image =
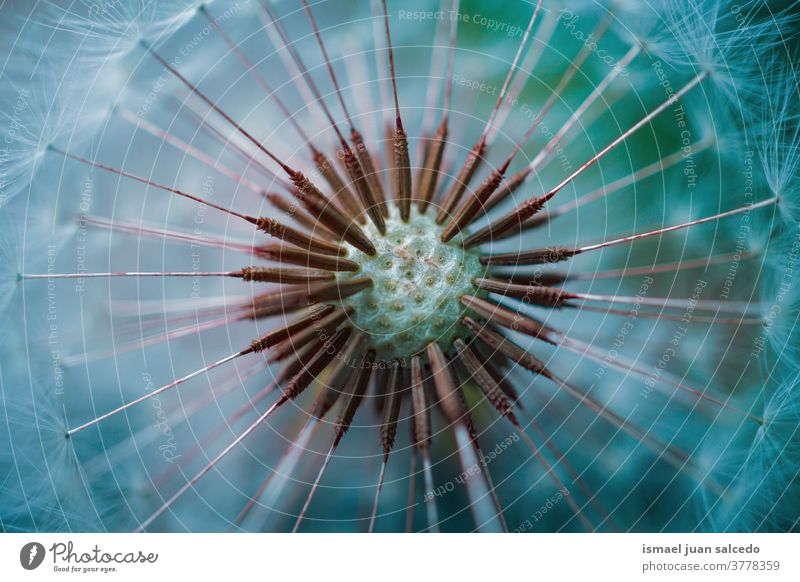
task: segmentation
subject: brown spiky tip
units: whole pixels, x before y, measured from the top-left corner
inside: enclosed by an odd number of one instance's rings
[[[445,116],[436,133],[429,141],[422,169],[419,174],[418,195],[418,207],[420,212],[424,214],[426,211],[435,194],[441,168],[447,143],[448,129],[447,119]]]
[[[370,189],[380,206],[380,211],[384,218],[389,218],[388,206],[386,204],[386,196],[381,182],[380,175],[376,168],[375,163],[371,154],[367,148],[362,135],[355,127],[351,127],[350,139],[355,148],[355,152],[361,166]]]
[[[341,395],[346,392],[346,384],[352,372],[354,362],[358,362],[358,356],[362,349],[365,334],[361,332],[353,336],[346,344],[344,349],[333,364],[324,384],[322,392],[312,408],[312,414],[320,419],[324,418],[337,402]]]
[[[394,445],[397,433],[398,422],[404,387],[403,384],[403,370],[399,361],[393,361],[387,384],[380,433],[381,442],[385,460],[388,456]]]
[[[509,361],[502,353],[491,350],[484,344],[477,341],[471,341],[468,345],[480,360],[483,368],[489,373],[508,399],[522,410],[523,406],[520,400],[520,394],[512,380],[504,369],[508,365]]]
[[[335,274],[331,271],[316,269],[309,269],[274,267],[265,267],[255,266],[253,267],[245,267],[238,272],[238,276],[245,281],[254,282],[289,284],[299,284],[313,282],[330,281],[335,279]]]
[[[502,275],[502,279],[506,279],[511,283],[521,285],[558,286],[570,280],[572,276],[571,274],[563,271],[543,271],[538,268],[532,272],[527,274],[522,274],[516,273],[509,276]],[[500,273],[495,276],[501,277]]]
[[[293,400],[303,392],[308,386],[330,363],[342,349],[346,343],[352,332],[351,328],[347,327],[338,331],[328,340],[323,343],[323,344],[310,360],[287,384],[284,389],[282,398],[286,400]]]
[[[513,362],[522,366],[540,375],[546,371],[544,363],[490,326],[485,323],[479,322],[469,317],[465,317],[464,322],[476,335],[478,339],[491,349],[501,353]]]
[[[314,163],[322,176],[328,184],[332,191],[334,200],[339,202],[342,210],[355,217],[360,224],[364,224],[365,221],[359,207],[358,202],[353,194],[339,174],[335,167],[325,154],[318,150],[314,149],[313,154]]]
[[[264,198],[276,209],[282,212],[287,216],[311,232],[315,232],[322,236],[336,240],[342,240],[321,223],[310,215],[298,201],[289,199],[275,192],[263,192]],[[290,191],[297,190],[292,185]]]
[[[375,360],[375,354],[374,350],[368,350],[363,356],[362,360],[358,363],[353,371],[349,380],[350,388],[348,392],[344,396],[344,400],[341,414],[337,420],[334,444],[334,448],[338,444],[350,427],[357,411],[364,398],[370,378]]]
[[[397,118],[397,126],[393,138],[395,174],[395,195],[400,212],[401,221],[406,222],[409,220],[412,195],[412,180],[408,142],[408,137],[402,126],[401,119]]]
[[[491,322],[511,330],[520,332],[553,344],[557,343],[553,332],[542,323],[518,311],[514,311],[491,301],[468,295],[462,295],[461,302],[465,306]]]
[[[421,448],[425,448],[430,446],[432,436],[432,432],[430,422],[430,413],[427,400],[423,374],[422,362],[420,356],[413,356],[411,360],[411,385],[413,420],[413,435],[415,445]]]
[[[448,421],[452,424],[461,424],[467,416],[468,412],[458,387],[451,372],[450,365],[440,347],[435,343],[430,343],[426,351],[431,369],[431,373],[438,398],[438,404]]]
[[[265,317],[287,312],[320,302],[339,301],[356,294],[372,286],[372,280],[366,277],[360,277],[341,282],[335,281],[308,284],[282,288],[275,292],[270,292],[260,295],[254,303],[254,313],[256,317]]]
[[[518,424],[510,402],[500,386],[484,366],[476,352],[461,339],[458,339],[453,343],[459,357],[470,374],[471,378],[475,381],[488,400],[497,411],[504,416],[508,417],[514,424]]]
[[[312,306],[292,322],[284,326],[271,331],[252,341],[250,347],[252,352],[260,352],[270,348],[289,338],[297,332],[313,324],[321,318],[331,313],[336,308],[332,305],[325,304]]]
[[[565,247],[547,247],[516,253],[503,253],[483,256],[479,259],[483,265],[520,265],[543,264],[551,264],[561,262],[569,259],[579,251]]]
[[[349,218],[333,205],[329,199],[309,180],[300,172],[294,171],[289,175],[297,190],[293,193],[309,212],[325,226],[340,237],[363,252],[369,255],[374,255],[376,251],[374,246],[358,225],[354,218]]]
[[[290,357],[298,350],[306,346],[321,342],[332,335],[339,325],[352,317],[353,311],[350,307],[342,309],[338,308],[329,314],[318,320],[313,321],[303,329],[278,344],[273,348],[268,360],[271,363],[282,361]]]
[[[474,280],[475,286],[487,292],[500,294],[519,299],[523,299],[535,304],[545,307],[558,308],[563,307],[567,300],[575,296],[556,288],[537,285],[520,285],[499,280],[479,277]]]
[[[357,193],[363,211],[368,215],[380,234],[385,235],[386,231],[385,218],[383,214],[383,203],[376,192],[375,193],[365,174],[363,167],[350,147],[345,143],[342,150],[345,167]]]
[[[359,264],[351,260],[336,256],[324,255],[285,245],[265,245],[257,248],[257,254],[267,260],[307,267],[312,269],[325,270],[335,272],[355,272],[359,270]]]
[[[468,198],[458,209],[457,213],[447,226],[442,233],[441,238],[442,242],[447,242],[457,235],[463,229],[471,223],[498,187],[502,181],[510,161],[509,159],[503,166],[493,171],[482,183],[476,190],[470,193]]]
[[[256,221],[257,228],[263,232],[271,236],[298,247],[322,254],[338,256],[343,256],[347,252],[345,248],[335,243],[315,237],[299,230],[286,225],[275,219],[267,217],[259,217]]]
[[[491,241],[495,241],[521,232],[526,221],[531,217],[540,212],[546,203],[550,199],[550,195],[545,195],[526,201],[502,217],[488,224],[465,239],[464,244],[467,248],[485,243]]]
[[[443,201],[436,218],[437,224],[443,224],[455,211],[462,197],[478,168],[484,159],[487,146],[485,134],[473,147]]]
[[[280,361],[279,372],[275,379],[275,383],[279,385],[287,381],[303,369],[321,349],[325,342],[325,340],[315,336],[314,341],[299,345],[289,354]],[[270,360],[271,364],[276,362]]]

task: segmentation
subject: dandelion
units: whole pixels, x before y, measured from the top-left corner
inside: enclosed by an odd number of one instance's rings
[[[695,0],[638,4],[590,2],[568,9],[540,0],[489,16],[472,3],[444,0],[435,12],[406,11],[386,2],[353,2],[354,17],[344,24],[330,4],[253,2],[119,3],[84,14],[52,7],[36,21],[82,42],[75,57],[78,70],[125,71],[129,79],[108,91],[92,91],[97,116],[91,148],[63,133],[39,130],[32,181],[57,173],[59,196],[31,195],[56,224],[67,223],[74,262],[39,242],[47,266],[21,258],[13,236],[0,250],[11,259],[0,287],[9,325],[24,325],[26,346],[44,346],[50,360],[38,371],[60,382],[3,411],[12,451],[27,451],[37,433],[52,486],[34,489],[28,473],[12,486],[14,498],[36,498],[27,515],[2,515],[9,529],[308,531],[576,531],[797,529],[795,499],[782,493],[797,478],[793,360],[795,262],[796,84],[783,52],[795,19],[790,11],[764,19],[754,5]],[[39,517],[57,503],[56,524]],[[84,484],[78,495],[63,494],[77,480]],[[95,117],[80,110],[70,123]],[[370,38],[370,55],[355,38]],[[20,210],[17,198],[3,212]]]

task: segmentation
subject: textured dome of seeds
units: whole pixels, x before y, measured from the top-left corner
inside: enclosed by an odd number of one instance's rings
[[[483,272],[477,252],[463,250],[456,240],[446,244],[440,241],[441,227],[435,223],[432,213],[423,216],[414,208],[407,223],[402,222],[396,209],[392,207],[386,223],[387,231],[383,237],[371,223],[363,228],[378,250],[374,257],[355,250],[350,257],[361,265],[359,273],[347,273],[340,276],[343,281],[353,277],[370,277],[373,281],[373,288],[346,299],[343,303],[354,307],[353,321],[356,327],[367,334],[368,340],[380,359],[407,358],[424,349],[427,344],[435,340],[448,346],[465,329],[459,320],[464,310],[458,298],[465,292],[477,293],[471,281]]]

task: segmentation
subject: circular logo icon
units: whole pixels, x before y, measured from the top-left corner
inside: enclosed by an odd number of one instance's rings
[[[37,542],[30,542],[23,546],[20,552],[20,562],[23,568],[27,570],[33,570],[41,565],[45,557],[45,549],[43,545]]]

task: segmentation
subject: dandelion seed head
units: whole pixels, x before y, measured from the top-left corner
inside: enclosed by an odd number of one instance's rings
[[[9,239],[0,254],[14,259],[0,277],[0,305],[24,296],[26,310],[6,310],[44,354],[48,375],[62,356],[69,397],[35,394],[52,407],[35,422],[15,403],[9,432],[45,441],[59,487],[9,489],[8,500],[36,492],[35,514],[50,511],[55,522],[14,521],[21,528],[242,530],[305,529],[366,530],[367,505],[374,503],[369,529],[514,529],[557,491],[570,490],[535,526],[544,530],[740,528],[763,519],[762,529],[788,528],[793,507],[778,492],[796,477],[791,437],[796,383],[783,382],[777,394],[758,364],[796,365],[796,290],[780,294],[793,244],[792,206],[781,206],[785,223],[776,228],[773,194],[794,199],[797,153],[790,76],[766,57],[779,43],[770,33],[791,19],[762,23],[745,7],[738,21],[726,1],[575,2],[564,11],[545,2],[529,48],[520,39],[536,2],[481,15],[462,5],[462,18],[437,22],[425,12],[388,13],[398,77],[390,70],[381,1],[371,20],[356,10],[339,23],[339,3],[225,3],[125,0],[116,11],[88,18],[88,5],[45,9],[44,31],[55,31],[72,66],[49,63],[37,104],[57,94],[64,121],[40,143],[40,123],[30,123],[29,158],[48,166],[32,173],[29,200],[38,221],[58,229],[68,215],[67,253],[40,252],[59,231]],[[517,437],[475,480],[454,484],[459,466],[476,463],[511,434]],[[57,345],[50,344],[46,302],[56,305]],[[254,384],[243,391],[227,384],[247,366]],[[767,504],[751,502],[758,479],[765,481]],[[493,138],[469,148],[489,118]],[[506,78],[509,90],[497,116],[491,109]],[[80,138],[108,118],[89,149]],[[72,178],[77,169],[92,173],[83,190]],[[319,30],[310,30],[303,7],[319,19]],[[0,380],[14,382],[3,357]],[[459,490],[427,498],[447,483]],[[752,167],[753,135],[762,138]],[[42,193],[58,184],[58,202]],[[778,472],[767,461],[787,458]]]
[[[340,275],[340,281],[366,276],[374,282],[371,289],[347,299],[344,304],[354,307],[353,324],[369,335],[368,343],[375,349],[378,356],[386,360],[407,359],[424,349],[431,342],[440,342],[444,345],[451,345],[454,338],[465,331],[460,322],[464,309],[458,298],[465,292],[474,293],[473,279],[481,275],[486,269],[480,265],[478,252],[464,249],[457,242],[443,243],[439,240],[441,229],[430,214],[422,216],[415,207],[409,222],[401,221],[398,210],[393,208],[387,221],[387,232],[382,236],[372,224],[365,229],[378,250],[372,257],[356,250],[351,258],[361,265],[357,273]]]

